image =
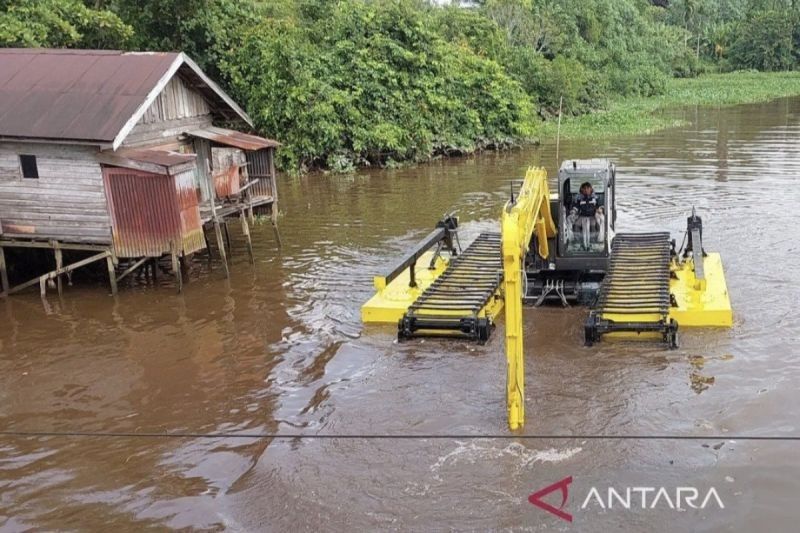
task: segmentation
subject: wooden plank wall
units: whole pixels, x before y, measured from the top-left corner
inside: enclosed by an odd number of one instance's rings
[[[123,146],[142,146],[150,144],[157,144],[176,139],[180,134],[188,130],[210,126],[212,122],[211,110],[205,98],[198,92],[190,88],[177,74],[168,83],[125,140]]]
[[[66,145],[51,145],[35,143],[10,143],[0,142],[0,219],[5,237],[14,237],[44,239],[56,239],[69,242],[107,244],[111,242],[110,219],[105,195],[101,168],[94,156],[98,148]],[[22,178],[18,154],[36,155],[39,179],[28,179]]]
[[[211,146],[210,141],[200,138],[195,138],[193,143],[194,151],[197,155],[196,164],[196,179],[201,191],[201,202],[205,203],[214,198],[214,192],[213,181],[211,177]]]
[[[162,92],[145,113],[139,123],[147,124],[203,115],[209,114],[211,111],[204,97],[199,93],[193,90],[178,76],[174,76],[167,84]]]

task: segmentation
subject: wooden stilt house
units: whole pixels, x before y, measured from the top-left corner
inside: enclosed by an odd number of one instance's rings
[[[166,255],[171,255],[180,288],[179,259],[207,248],[206,233],[213,234],[227,274],[227,260],[223,235],[227,218],[239,217],[249,244],[249,225],[257,211],[268,215],[275,226],[277,210],[277,191],[274,166],[275,141],[247,133],[254,124],[244,111],[188,57],[181,53],[144,53],[88,50],[0,49],[0,281],[4,295],[38,283],[44,292],[47,280],[56,280],[61,291],[61,276],[92,261],[106,260],[113,293],[117,281],[140,266]],[[12,287],[9,282],[4,250],[11,247],[53,249],[54,270]],[[94,254],[70,265],[63,264],[62,250],[78,250]]]

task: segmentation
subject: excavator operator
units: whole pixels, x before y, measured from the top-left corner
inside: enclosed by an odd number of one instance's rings
[[[591,250],[592,234],[596,235],[595,242],[603,242],[605,229],[604,210],[603,206],[598,204],[598,199],[593,190],[592,185],[588,182],[584,182],[581,186],[574,202],[567,220],[570,229],[578,221],[582,237],[582,241],[583,249],[587,251]]]

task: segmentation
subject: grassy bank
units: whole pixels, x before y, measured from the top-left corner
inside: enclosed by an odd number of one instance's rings
[[[735,72],[723,74],[710,74],[688,79],[670,79],[665,94],[644,98],[622,98],[612,100],[605,110],[575,117],[564,117],[561,126],[561,138],[587,138],[644,134],[667,128],[681,125],[683,121],[662,112],[672,108],[697,105],[710,107],[763,102],[783,97],[800,95],[800,72],[780,72],[774,73],[752,72]],[[543,125],[539,132],[541,140],[556,137],[557,123],[553,121]]]

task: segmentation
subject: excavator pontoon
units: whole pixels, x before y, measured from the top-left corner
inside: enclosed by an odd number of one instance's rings
[[[397,324],[399,341],[432,335],[487,342],[501,312],[505,310],[505,348],[507,360],[507,402],[509,427],[514,430],[524,425],[524,391],[523,304],[538,306],[550,302],[566,306],[577,304],[590,307],[584,326],[584,342],[589,347],[604,339],[648,339],[662,342],[676,349],[678,327],[732,327],[732,312],[720,256],[704,251],[702,219],[693,210],[687,221],[686,236],[681,250],[667,232],[616,233],[616,166],[606,159],[564,161],[558,173],[558,191],[551,196],[544,168],[529,168],[523,181],[512,183],[512,193],[501,214],[500,233],[482,233],[462,251],[458,237],[458,219],[450,213],[386,275],[374,278],[376,294],[362,306],[362,322]]]

